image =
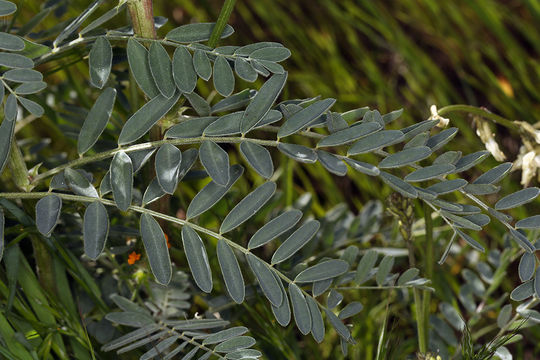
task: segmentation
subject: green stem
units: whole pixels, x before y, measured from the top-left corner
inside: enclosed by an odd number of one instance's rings
[[[138,36],[146,38],[156,38],[155,24],[154,24],[152,0],[128,0],[127,4],[131,19],[134,31],[134,33]]]
[[[236,0],[226,0],[221,10],[216,23],[215,27],[214,27],[207,45],[212,48],[216,47],[220,39],[222,34],[234,8]]]
[[[459,104],[457,105],[451,105],[443,107],[436,112],[442,116],[454,112],[466,112],[471,114],[478,115],[491,120],[498,124],[503,126],[507,128],[512,131],[517,132],[519,131],[518,127],[513,121],[492,113],[484,109],[477,107],[469,105],[463,105]]]
[[[425,249],[426,249],[424,269],[426,278],[432,281],[433,273],[433,265],[434,261],[433,250],[433,225],[431,216],[432,212],[430,206],[425,202],[423,202],[425,226],[425,242],[426,240]],[[423,306],[424,328],[425,344],[429,343],[429,320],[431,300],[431,291],[424,290],[423,295]]]
[[[22,190],[26,191],[30,191],[30,183],[28,175],[28,170],[21,151],[17,144],[16,140],[15,135],[13,135],[10,152],[9,153],[9,160],[8,164],[12,175],[12,179],[17,187]]]

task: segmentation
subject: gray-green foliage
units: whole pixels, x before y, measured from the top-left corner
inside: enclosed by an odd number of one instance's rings
[[[524,189],[503,197],[493,207],[477,197],[498,192],[500,188],[494,185],[509,172],[510,164],[503,164],[487,172],[472,182],[456,177],[488,157],[485,151],[462,156],[461,152],[436,153],[457,134],[457,128],[436,131],[437,120],[426,120],[402,129],[389,128],[401,114],[401,109],[382,115],[377,111],[362,108],[343,113],[332,112],[335,99],[306,99],[278,102],[288,74],[279,63],[291,54],[282,44],[265,42],[236,47],[225,46],[213,49],[201,43],[209,39],[214,23],[181,25],[158,40],[137,39],[129,35],[106,35],[86,39],[82,30],[80,43],[93,42],[89,56],[90,83],[100,89],[109,84],[89,111],[79,132],[78,149],[82,161],[74,160],[64,167],[50,170],[47,175],[58,175],[51,182],[53,193],[43,197],[36,205],[36,227],[44,235],[49,237],[59,219],[62,199],[90,203],[84,212],[83,228],[84,248],[88,258],[97,259],[104,250],[109,230],[109,216],[104,206],[116,205],[119,210],[140,213],[139,231],[151,270],[158,284],[169,285],[173,272],[165,235],[157,219],[171,222],[182,227],[182,244],[194,281],[203,292],[211,293],[217,275],[212,273],[207,248],[217,243],[217,258],[228,295],[237,303],[245,301],[245,280],[256,279],[279,324],[286,326],[293,317],[300,332],[322,341],[325,331],[322,312],[345,344],[355,342],[343,321],[360,312],[364,306],[358,302],[346,304],[337,310],[348,284],[360,289],[367,281],[380,288],[414,288],[431,291],[428,280],[420,276],[417,269],[409,269],[402,274],[392,273],[395,258],[387,253],[379,262],[377,252],[369,250],[356,262],[356,256],[319,259],[308,245],[322,238],[321,223],[304,215],[300,209],[282,209],[244,243],[242,227],[272,202],[280,173],[274,171],[275,149],[299,163],[310,164],[319,162],[331,173],[344,177],[350,169],[377,178],[403,196],[425,202],[446,224],[454,237],[459,237],[476,250],[484,251],[484,247],[472,234],[488,224],[490,215],[507,227],[509,236],[524,250],[518,272],[523,283],[512,292],[512,299],[523,300],[540,293],[540,277],[534,253],[537,249],[524,232],[540,228],[538,214],[513,224],[503,212],[534,200],[540,193],[538,188]],[[242,329],[234,328],[208,334],[202,331],[227,326],[224,320],[184,320],[156,319],[157,315],[135,304],[126,307],[127,298],[116,302],[125,312],[108,314],[107,318],[114,323],[140,328],[104,346],[104,350],[127,351],[155,340],[160,341],[141,358],[148,359],[164,354],[166,359],[193,346],[186,356],[193,356],[199,351],[210,351],[204,345],[216,344],[213,350],[230,358],[242,358],[255,341]],[[3,45],[0,55],[0,65],[9,69],[1,75],[0,90],[7,93],[0,133],[0,170],[7,162],[19,103],[35,117],[44,113],[40,105],[21,96],[38,92],[45,86],[39,73],[30,69],[35,65],[33,59],[11,52],[20,50],[20,37],[0,32]],[[106,129],[110,118],[115,116],[116,80],[110,76],[113,54],[109,37],[117,41],[113,45],[126,48],[128,68],[138,87],[148,100],[130,114],[118,133]],[[233,206],[215,228],[197,224],[234,186],[246,169],[240,164],[230,164],[229,144],[237,144],[244,160],[261,178],[260,185]],[[147,205],[165,195],[174,193],[178,185],[194,165],[203,170],[210,180],[190,201],[184,220],[147,209]],[[98,193],[90,179],[73,167],[95,161],[109,162],[109,172],[104,176]],[[68,40],[99,5],[99,0],[61,32],[54,42],[57,51],[70,47]],[[153,157],[156,176],[141,189],[142,203],[135,199],[134,175]],[[212,77],[215,90],[223,98],[213,103],[197,94],[197,80],[207,81]],[[120,149],[85,156],[104,133],[113,137]],[[237,86],[235,75],[252,83],[259,77],[267,78],[259,89],[246,89],[233,94]],[[484,286],[471,272],[466,274],[467,291],[478,296]],[[455,329],[462,327],[451,305],[443,303],[441,312]],[[149,142],[142,140],[157,123],[165,132],[165,140]],[[119,12],[119,8],[97,20],[91,29],[99,28]],[[274,241],[274,250],[264,256],[252,250]],[[456,202],[444,195],[455,193],[470,200],[474,205]],[[299,136],[318,140],[316,146],[296,143]],[[0,15],[13,13],[8,2],[1,2]],[[473,308],[468,292],[462,296],[466,308]],[[77,197],[69,197],[57,191],[70,189]],[[233,29],[227,25],[221,37],[231,36]],[[289,268],[299,264],[298,271],[291,273]],[[243,278],[248,268],[254,276]],[[328,298],[326,306],[320,299],[320,295]],[[252,357],[260,356],[256,350],[251,350]],[[105,197],[111,192],[114,202]]]

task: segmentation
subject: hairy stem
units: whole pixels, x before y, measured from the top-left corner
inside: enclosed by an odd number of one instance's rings
[[[153,0],[129,0],[127,2],[130,15],[134,31],[134,33],[138,36],[146,38],[156,38],[156,34],[153,15]]]
[[[219,41],[227,23],[235,6],[236,0],[226,0],[221,10],[215,26],[211,34],[208,44],[209,47],[214,48],[216,47]]]

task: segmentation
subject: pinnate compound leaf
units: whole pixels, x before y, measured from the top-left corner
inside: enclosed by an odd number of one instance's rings
[[[497,210],[505,210],[514,208],[523,205],[532,201],[540,194],[540,189],[536,187],[530,187],[518,191],[514,193],[508,195],[504,197],[497,202],[494,207]]]
[[[199,149],[199,158],[206,171],[215,183],[222,186],[226,186],[230,180],[229,171],[230,173],[229,157],[226,151],[222,149],[219,145],[212,141],[207,140],[203,141]]]
[[[282,125],[277,134],[278,138],[282,138],[293,134],[307,127],[315,120],[325,112],[335,103],[335,99],[330,98],[318,101],[297,112],[293,115]]]
[[[309,283],[328,279],[332,279],[341,275],[345,273],[349,269],[349,265],[345,260],[332,259],[327,261],[321,262],[306,269],[299,273],[294,280],[294,282],[299,283]]]
[[[183,245],[191,272],[198,287],[203,291],[207,293],[211,292],[213,284],[210,266],[207,253],[203,243],[199,235],[192,229],[188,226],[184,226],[182,229],[182,237]]]
[[[131,204],[132,199],[133,179],[133,168],[130,157],[123,151],[119,151],[114,156],[110,168],[110,175],[112,191],[115,202],[118,208],[123,211],[127,211],[127,210]]]
[[[295,144],[289,143],[278,143],[277,147],[279,151],[298,162],[309,163],[313,163],[317,161],[317,153],[313,150],[309,148],[302,145]]]
[[[55,227],[58,221],[60,214],[62,205],[62,201],[60,197],[56,195],[52,194],[41,198],[37,203],[35,208],[36,214],[36,227],[40,233],[47,237],[51,234]]]
[[[213,74],[213,78],[214,86],[217,92],[223,96],[226,97],[232,94],[233,90],[234,90],[235,80],[233,72],[227,60],[222,56],[218,56],[214,63]]]
[[[296,324],[298,328],[303,335],[307,335],[311,331],[312,325],[311,315],[309,309],[308,304],[302,292],[298,286],[293,283],[289,283],[289,292],[294,316]]]
[[[193,55],[193,63],[194,69],[198,76],[204,80],[208,81],[212,74],[212,68],[211,63],[208,57],[204,51],[200,50],[196,50]]]
[[[148,52],[145,47],[133,38],[129,38],[127,46],[127,54],[129,65],[131,72],[134,77],[136,82],[143,92],[150,98],[155,98],[160,93],[153,79],[148,60]]]
[[[171,279],[172,273],[172,268],[170,260],[165,236],[157,221],[150,214],[142,213],[140,221],[140,230],[143,242],[152,272],[155,277],[157,282],[163,285],[167,285]]]
[[[249,164],[257,173],[265,178],[269,179],[273,175],[274,169],[272,159],[270,153],[267,149],[262,146],[251,142],[245,141],[240,144],[240,151],[241,153]]]
[[[271,263],[276,264],[280,263],[288,259],[292,256],[308,243],[316,234],[320,227],[320,223],[316,220],[312,220],[305,223],[286,239],[278,248],[275,252],[272,257]]]
[[[535,272],[536,266],[536,255],[529,253],[524,253],[521,257],[519,264],[518,270],[520,279],[523,282],[530,280],[533,276]]]
[[[248,245],[248,250],[262,246],[286,232],[296,225],[302,216],[302,211],[294,209],[286,212],[271,220],[258,230],[250,239]]]
[[[89,112],[81,128],[78,138],[78,153],[83,154],[91,148],[96,142],[106,127],[114,106],[116,95],[116,89],[108,87],[102,92]]]
[[[103,250],[108,236],[109,228],[109,220],[106,208],[103,204],[98,201],[95,201],[88,205],[84,213],[83,228],[84,251],[87,256],[93,260],[97,259]]]
[[[262,85],[258,92],[246,108],[241,123],[241,130],[243,134],[247,133],[257,125],[269,111],[282,90],[287,78],[287,73],[282,74],[275,74]]]
[[[244,169],[239,165],[235,164],[230,169],[229,182],[224,186],[219,185],[213,181],[206,185],[193,199],[189,205],[187,211],[187,219],[191,219],[205,212],[218,202],[229,190],[232,186],[240,177],[243,173]]]
[[[173,77],[171,61],[165,48],[157,41],[152,43],[148,52],[148,62],[152,76],[157,87],[161,94],[167,98],[173,97],[176,87]]]
[[[174,82],[179,90],[184,93],[192,93],[196,86],[197,79],[197,75],[193,64],[193,60],[191,55],[188,50],[182,47],[178,47],[175,51],[173,55],[172,65]]]
[[[68,185],[74,193],[78,195],[99,198],[97,191],[93,186],[88,180],[87,178],[77,171],[70,168],[64,169],[64,177]]]
[[[180,26],[168,32],[165,38],[169,40],[181,43],[188,43],[208,41],[216,23],[195,23]],[[234,29],[230,25],[226,25],[221,35],[221,38],[226,38],[234,33]]]
[[[94,86],[100,89],[106,84],[111,71],[113,54],[111,44],[105,36],[99,36],[92,46],[89,56],[90,79],[90,83]]]
[[[239,304],[243,302],[245,297],[245,288],[243,276],[238,263],[237,259],[232,250],[225,240],[219,238],[217,246],[217,255],[220,266],[227,290],[230,296],[235,302]]]
[[[373,133],[381,129],[382,127],[379,123],[375,122],[367,122],[358,124],[345,129],[340,130],[322,139],[317,145],[318,147],[335,146],[346,144],[363,137]]]
[[[256,277],[262,290],[264,294],[273,306],[278,307],[282,304],[283,300],[283,295],[280,286],[278,282],[282,281],[275,278],[271,269],[261,260],[252,254],[248,253],[246,256],[247,261],[252,271]]]
[[[229,213],[222,222],[220,229],[220,233],[226,233],[239,226],[257,213],[271,198],[275,192],[277,185],[273,182],[266,182],[253,191],[241,200]]]
[[[169,194],[173,194],[178,184],[179,178],[179,172],[182,160],[182,153],[176,146],[169,144],[164,144],[158,149],[155,159],[155,169],[158,182],[163,191]]]
[[[430,156],[432,152],[430,148],[426,146],[420,146],[408,148],[397,153],[391,155],[385,158],[379,163],[378,168],[394,168],[406,166],[414,163],[424,159]]]
[[[397,130],[384,130],[368,135],[355,142],[348,150],[348,155],[354,155],[366,153],[374,151],[390,145],[392,145],[404,140],[404,135],[401,131]]]
[[[306,299],[309,310],[311,317],[311,332],[314,339],[319,343],[323,342],[325,331],[325,327],[323,319],[320,311],[316,302],[312,297],[308,296]]]

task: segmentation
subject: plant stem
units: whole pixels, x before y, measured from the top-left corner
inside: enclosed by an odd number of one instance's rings
[[[433,264],[434,260],[433,253],[433,226],[431,214],[432,214],[431,208],[429,206],[426,202],[423,202],[425,226],[425,242],[426,240],[425,248],[426,249],[425,256],[425,260],[424,269],[426,278],[432,281],[433,273]],[[429,319],[431,300],[431,292],[424,290],[423,295],[423,306],[424,328],[425,344],[429,343]]]
[[[220,39],[222,34],[234,8],[236,0],[226,0],[221,10],[216,23],[215,27],[214,27],[207,45],[212,48],[216,47]]]
[[[452,105],[446,106],[442,108],[437,111],[440,116],[445,115],[454,112],[466,112],[472,114],[481,116],[489,119],[500,125],[505,127],[512,131],[517,132],[519,131],[518,127],[513,121],[492,113],[482,108],[477,107],[469,105],[463,105],[460,104],[456,105]]]
[[[28,176],[28,170],[23,158],[21,151],[17,144],[16,139],[14,134],[11,144],[11,148],[9,154],[9,158],[8,165],[10,169],[13,181],[18,188],[24,191],[28,191],[31,189],[29,188],[30,182]]]
[[[152,0],[128,0],[127,4],[131,19],[134,31],[134,33],[138,36],[146,38],[156,38],[155,24],[154,24]]]

